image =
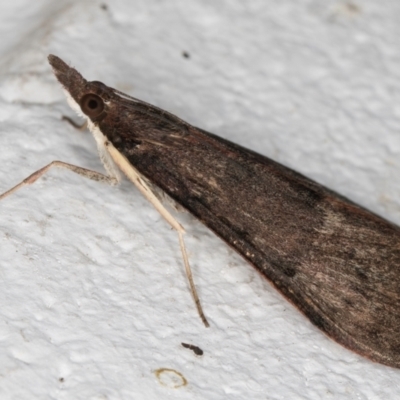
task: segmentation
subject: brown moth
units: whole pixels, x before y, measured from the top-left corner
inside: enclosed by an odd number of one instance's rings
[[[88,124],[97,142],[101,158],[110,176],[106,176],[64,163],[58,164],[93,179],[118,181],[118,168],[133,180],[156,207],[160,205],[148,197],[153,194],[150,183],[165,193],[206,225],[250,263],[265,277],[316,326],[340,344],[374,361],[394,367],[400,367],[400,228],[308,178],[266,157],[192,126],[167,112],[118,91],[99,82],[88,82],[74,69],[55,56],[49,55],[49,61],[57,78],[64,88],[73,107],[88,118]],[[48,166],[27,178],[24,183],[31,183],[44,173]],[[172,226],[173,221],[163,214]],[[175,222],[178,233],[180,225]]]

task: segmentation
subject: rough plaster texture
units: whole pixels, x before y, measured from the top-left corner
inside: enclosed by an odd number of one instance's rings
[[[47,53],[55,53],[78,68],[89,79],[98,80],[160,106],[198,126],[265,154],[323,183],[394,222],[400,223],[400,5],[399,1],[277,0],[228,1],[138,0],[90,1],[14,0],[0,3],[0,188],[2,192],[51,160],[58,159],[102,171],[91,135],[76,131],[60,120],[62,114],[72,115],[46,61]],[[211,328],[205,329],[198,318],[186,283],[176,235],[127,181],[117,189],[84,180],[67,172],[53,171],[40,181],[1,202],[0,335],[0,399],[10,399],[368,399],[399,399],[400,371],[369,362],[334,343],[318,331],[245,262],[189,215],[177,215],[188,231],[187,243],[197,285]],[[159,368],[175,369],[187,379],[187,386],[172,388],[182,380],[170,371],[156,377]],[[205,351],[201,358],[181,346],[181,342],[193,343]]]

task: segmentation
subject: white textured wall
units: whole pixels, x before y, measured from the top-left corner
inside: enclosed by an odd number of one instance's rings
[[[59,119],[63,113],[73,116],[47,63],[47,53],[55,53],[75,66],[89,79],[101,81],[171,111],[195,125],[256,150],[294,168],[393,221],[400,224],[400,2],[393,0],[356,0],[352,3],[338,0],[168,1],[137,0],[91,1],[13,0],[0,3],[0,188],[1,192],[52,160],[59,159],[102,171],[91,135],[77,131]],[[400,372],[368,361],[334,343],[318,331],[245,262],[189,215],[177,215],[188,231],[187,243],[197,285],[211,328],[205,329],[198,318],[186,283],[176,235],[128,182],[115,189],[62,171],[54,171],[34,185],[0,203],[0,399],[399,399]],[[154,373],[159,368],[175,369],[187,379],[187,385],[173,390],[174,376],[164,377],[164,387]],[[180,345],[182,341],[200,346],[206,354],[200,358]]]

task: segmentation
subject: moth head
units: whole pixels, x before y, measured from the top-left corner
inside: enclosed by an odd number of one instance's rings
[[[107,109],[110,102],[110,93],[111,89],[101,82],[97,81],[92,81],[90,82],[86,82],[83,86],[81,90],[76,98],[76,101],[82,113],[95,122],[99,121],[105,117],[107,113]]]
[[[101,97],[96,94],[92,93],[87,94],[83,95],[79,102],[80,107],[83,113],[93,120],[97,119],[103,112],[105,107],[104,105],[104,101]]]
[[[106,101],[109,100],[109,96],[110,88],[109,88],[101,82],[95,81],[90,82],[83,78],[81,74],[75,69],[71,67],[58,57],[50,54],[48,58],[56,77],[63,87],[70,105],[79,115],[87,116],[89,118],[94,122],[101,120],[106,114]]]

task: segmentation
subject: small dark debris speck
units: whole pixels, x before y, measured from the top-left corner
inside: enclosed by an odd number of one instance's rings
[[[193,351],[196,355],[201,356],[204,354],[203,350],[197,346],[185,343],[181,343],[182,346],[189,349]]]

